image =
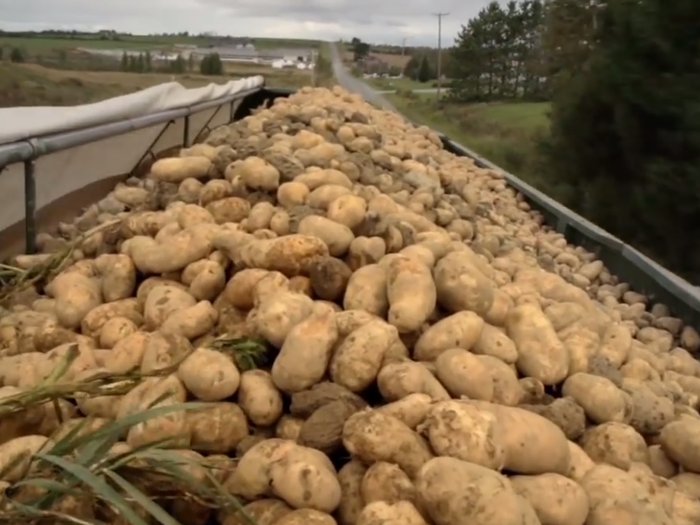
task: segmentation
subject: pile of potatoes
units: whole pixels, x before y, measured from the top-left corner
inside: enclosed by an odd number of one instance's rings
[[[240,499],[257,525],[690,525],[700,523],[700,373],[698,332],[612,275],[592,253],[570,245],[496,173],[445,151],[436,133],[374,108],[346,91],[306,88],[234,124],[214,130],[205,142],[155,162],[144,179],[129,179],[74,221],[39,239],[43,254],[16,257],[14,263],[28,269],[86,232],[92,232],[72,255],[71,265],[40,290],[23,291],[0,317],[0,397],[30,389],[45,379],[69,348],[77,346],[80,354],[60,381],[78,382],[98,373],[154,372],[182,361],[171,376],[149,377],[125,395],[62,400],[60,418],[53,406],[41,406],[0,420],[0,469],[6,487],[23,479],[32,468],[30,460],[15,461],[23,453],[34,453],[88,417],[90,429],[138,412],[158,401],[164,405],[198,399],[206,407],[164,415],[130,428],[112,451],[118,453],[165,439],[191,463],[192,476],[208,484],[207,468],[230,494]],[[211,344],[221,338],[263,338],[271,348],[270,366],[243,371],[230,354]],[[184,525],[248,523],[242,513],[176,500],[163,504]],[[85,521],[95,517],[90,501],[70,510]]]

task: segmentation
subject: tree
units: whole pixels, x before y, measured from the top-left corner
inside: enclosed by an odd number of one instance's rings
[[[25,59],[23,51],[19,48],[15,47],[13,47],[10,54],[10,58],[11,62],[16,63],[24,63]]]
[[[136,71],[140,73],[142,73],[146,71],[145,60],[144,54],[143,53],[139,53],[136,63]]]
[[[406,65],[403,71],[403,75],[413,80],[416,80],[418,76],[418,71],[420,66],[420,62],[414,54],[409,60]]]
[[[211,53],[202,58],[200,65],[200,70],[201,74],[206,75],[223,75],[223,64],[220,57],[217,53]]]
[[[148,72],[152,71],[152,56],[150,52],[151,51],[146,51],[145,55],[144,56],[144,71]]]
[[[195,68],[195,58],[193,53],[189,53],[187,61],[187,68],[189,72],[193,72]]]
[[[572,188],[571,205],[602,227],[653,256],[673,270],[697,280],[700,276],[700,246],[695,241],[700,233],[700,65],[697,56],[697,28],[700,23],[700,3],[694,0],[608,0],[607,6],[598,10],[596,24],[589,27],[585,40],[571,46],[584,61],[559,61],[553,99],[552,130],[548,152],[551,172]]]
[[[351,47],[353,54],[353,58],[354,62],[357,62],[369,55],[371,48],[369,44],[362,41],[355,36],[351,41]]]
[[[545,11],[541,0],[521,0],[520,2],[510,1],[503,7],[493,0],[461,29],[449,54],[446,71],[452,80],[450,98],[454,101],[463,102],[521,98],[535,100],[546,98],[546,84],[540,63],[542,55],[541,37]]]
[[[424,55],[421,60],[420,65],[417,76],[418,81],[422,83],[428,82],[432,76],[430,65],[426,56]]]
[[[179,53],[175,60],[170,62],[170,69],[171,73],[176,74],[185,74],[187,67],[187,65],[182,55]]]
[[[4,48],[2,47],[0,47],[0,61],[2,61],[4,57]]]
[[[128,72],[130,70],[129,65],[130,65],[129,61],[129,57],[125,50],[122,55],[120,63],[120,70],[124,72]]]

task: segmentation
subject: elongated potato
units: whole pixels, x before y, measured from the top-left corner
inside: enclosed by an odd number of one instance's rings
[[[455,348],[459,348],[470,351],[480,339],[484,325],[483,319],[474,313],[466,311],[451,315],[435,323],[422,333],[414,347],[414,358],[423,361],[433,361],[444,351]]]
[[[552,385],[560,382],[566,377],[569,366],[569,355],[566,348],[559,339],[549,320],[538,305],[533,303],[526,303],[517,306],[510,311],[506,320],[506,328],[508,335],[515,343],[518,351],[517,368],[525,375],[539,379],[546,385]]]
[[[285,339],[279,354],[272,365],[271,376],[274,384],[282,391],[290,394],[304,390],[321,381],[324,376],[332,354],[333,346],[338,338],[338,330],[335,318],[336,314],[334,310],[324,304],[317,303],[308,317],[291,329]]]
[[[389,303],[388,322],[396,327],[400,333],[412,332],[419,329],[432,313],[435,308],[437,299],[435,284],[429,267],[416,259],[398,255],[389,265],[387,269],[387,295]]]
[[[523,409],[470,400],[467,402],[482,410],[491,412],[497,419],[499,424],[504,430],[502,434],[502,440],[505,451],[505,469],[524,474],[558,473],[564,475],[568,472],[570,461],[570,455],[568,441],[562,430],[553,423],[537,414]]]

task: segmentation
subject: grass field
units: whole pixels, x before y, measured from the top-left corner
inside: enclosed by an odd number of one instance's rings
[[[386,78],[380,78],[376,79],[365,79],[366,82],[376,89],[381,91],[402,90],[409,90],[432,89],[435,85],[434,81],[423,83],[407,78],[390,79]]]
[[[311,84],[311,75],[309,71],[287,70],[276,70],[262,66],[246,65],[239,67],[228,67],[226,76],[204,76],[196,74],[174,75],[158,73],[143,73],[76,71],[47,68],[33,64],[14,64],[0,61],[0,107],[29,106],[29,105],[54,106],[76,105],[94,102],[133,92],[165,82],[176,81],[187,87],[200,87],[213,82],[222,83],[239,78],[261,74],[265,76],[267,85],[273,87],[299,87]]]
[[[212,43],[212,38],[208,37],[173,35],[120,35],[114,39],[108,38],[100,38],[96,35],[86,34],[77,34],[70,37],[18,36],[5,35],[0,36],[0,47],[8,48],[17,47],[30,51],[40,51],[77,48],[79,47],[93,49],[167,49],[179,44],[205,46]],[[287,39],[253,38],[252,42],[258,49],[283,48],[317,48],[322,44],[318,41],[301,39]]]
[[[538,177],[539,167],[538,141],[548,133],[549,123],[548,113],[550,109],[549,103],[498,103],[467,105],[448,105],[442,108],[437,108],[432,95],[414,95],[410,97],[387,93],[386,98],[392,102],[398,110],[415,122],[424,124],[447,135],[454,140],[466,146],[505,169],[542,189],[545,182]]]

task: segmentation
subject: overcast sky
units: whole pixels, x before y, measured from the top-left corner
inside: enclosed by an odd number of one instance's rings
[[[152,33],[189,31],[194,33],[208,31],[236,36],[247,36],[335,40],[339,38],[349,39],[354,36],[375,43],[401,44],[403,38],[408,37],[407,45],[437,45],[437,18],[430,14],[438,11],[451,13],[443,19],[443,45],[451,45],[460,26],[487,4],[489,0],[432,0],[427,2],[419,0],[112,0],[0,0],[0,30],[39,30],[53,28],[85,30],[112,29],[137,33]]]

